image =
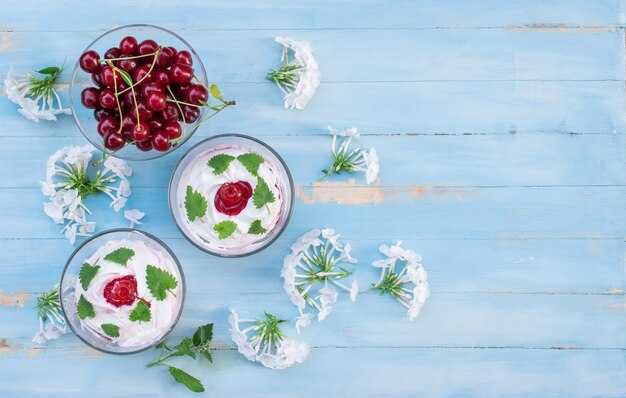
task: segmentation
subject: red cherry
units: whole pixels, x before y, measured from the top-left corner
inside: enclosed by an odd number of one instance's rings
[[[107,88],[100,93],[99,102],[102,107],[106,109],[113,109],[117,107],[117,105],[115,93],[113,89],[109,88]]]
[[[123,108],[131,110],[131,112],[130,112],[134,117],[134,113],[132,111],[132,108],[134,108],[135,100],[132,90],[131,90],[124,92],[121,96],[121,101],[123,104]]]
[[[115,278],[107,283],[104,288],[103,295],[106,301],[116,307],[120,307],[124,305],[130,305],[134,303],[137,298],[137,281],[133,275],[122,276],[124,277]]]
[[[100,92],[97,88],[93,87],[89,87],[84,89],[81,93],[81,101],[84,107],[89,109],[93,109],[97,108],[100,104],[99,98],[100,96]]]
[[[186,94],[189,88],[189,86],[185,85],[184,86],[180,86],[176,87],[175,91],[174,91],[176,98],[177,99],[184,102],[186,101]]]
[[[94,83],[95,84],[100,88],[105,88],[106,86],[102,83],[101,76],[100,72],[95,73],[91,74],[91,78]]]
[[[111,131],[104,136],[104,143],[105,147],[111,150],[115,151],[123,148],[126,142],[126,139],[124,135],[115,131]]]
[[[171,145],[168,138],[166,133],[165,132],[161,130],[154,133],[151,139],[152,144],[153,148],[159,151],[164,152],[170,149]]]
[[[101,79],[103,84],[108,87],[114,87],[116,82],[118,86],[123,83],[123,81],[119,72],[114,70],[109,66],[105,66],[101,71]]]
[[[135,126],[136,122],[134,118],[131,114],[126,114],[122,116],[122,132],[126,133],[130,133],[131,129]]]
[[[153,119],[154,115],[152,111],[146,107],[146,104],[142,101],[137,104],[137,110],[139,114],[139,119],[144,122],[148,122]],[[136,115],[135,110],[134,112],[131,108],[131,112]]]
[[[128,36],[123,38],[120,42],[119,47],[120,49],[123,53],[128,54],[135,55],[137,48],[138,44],[136,39],[132,36]]]
[[[159,114],[160,118],[163,122],[167,122],[174,121],[178,120],[179,115],[179,111],[177,106],[175,104],[167,102],[165,109]]]
[[[164,127],[163,130],[167,135],[170,140],[173,140],[179,138],[182,134],[182,129],[179,123],[175,122],[167,122]]]
[[[158,44],[153,40],[148,39],[141,42],[137,45],[137,54],[140,55],[144,55],[152,53],[154,53],[158,47]]]
[[[103,116],[98,124],[97,130],[100,135],[104,137],[109,133],[116,132],[119,128],[119,120],[112,116]]]
[[[115,117],[116,115],[114,110],[107,110],[100,107],[94,110],[94,118],[98,121],[100,121],[103,117],[108,116],[110,116]]]
[[[165,70],[159,70],[155,73],[154,82],[164,87],[170,85],[169,71]]]
[[[101,67],[99,54],[95,51],[91,50],[82,54],[79,60],[79,64],[81,68],[86,72],[92,73],[96,73],[100,71]]]
[[[208,94],[206,89],[202,85],[192,84],[186,92],[186,102],[193,104],[197,104],[201,101],[206,102],[208,98]]]
[[[177,53],[174,58],[174,63],[184,64],[187,65],[191,66],[193,63],[192,56],[188,51],[184,50],[182,50]]]
[[[239,181],[235,182],[227,182],[221,185],[216,194],[214,199],[214,203],[216,210],[225,215],[232,216],[239,214],[247,205],[248,201],[252,195],[253,190],[250,184],[245,181]]]
[[[142,65],[138,67],[134,70],[133,77],[133,81],[142,85],[150,83],[153,80],[154,76],[154,72],[150,72],[149,76],[148,73],[150,70],[150,66],[148,65]],[[145,76],[148,75],[147,77]]]
[[[152,120],[148,122],[148,124],[150,131],[158,131],[162,129],[164,125],[162,121],[154,118]]]
[[[105,52],[104,57],[106,59],[113,59],[118,58],[122,55],[122,51],[118,48],[116,47],[114,47],[109,49]]]
[[[137,142],[143,141],[149,138],[150,138],[150,129],[148,125],[145,123],[142,122],[135,124],[130,132],[130,134],[133,140]]]
[[[171,46],[167,47],[171,50],[172,50],[173,54],[173,56],[176,56],[178,52],[176,48]]]
[[[137,59],[131,58],[133,59],[122,59],[118,61],[117,66],[121,69],[127,72],[132,75],[135,70],[139,65],[139,63]],[[127,57],[131,57],[132,55],[125,53],[121,55],[121,58]]]
[[[144,140],[146,141],[136,142],[136,144],[135,144],[138,149],[146,152],[152,150],[153,148],[151,140]]]
[[[200,112],[198,108],[193,106],[183,105],[182,108],[183,109],[184,121],[187,123],[191,123],[195,122],[198,118],[200,114]]]
[[[145,98],[147,98],[151,93],[156,92],[160,92],[158,93],[164,94],[164,91],[163,86],[155,82],[151,82],[141,87],[141,95]]]
[[[169,76],[172,81],[177,84],[182,85],[188,85],[191,81],[193,79],[194,71],[192,67],[188,65],[178,63],[173,65],[170,69]]]
[[[152,92],[145,99],[146,103],[146,107],[151,110],[157,112],[162,111],[166,106],[166,99],[163,93],[156,92]]]
[[[174,62],[174,58],[175,54],[174,53],[170,48],[166,47],[160,50],[156,60],[156,66],[162,69],[164,69],[170,67]]]

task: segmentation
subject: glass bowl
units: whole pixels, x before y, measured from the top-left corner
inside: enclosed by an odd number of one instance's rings
[[[291,216],[294,198],[294,185],[289,169],[279,154],[268,145],[257,139],[248,136],[235,134],[225,134],[211,137],[200,142],[191,148],[179,161],[172,175],[169,186],[169,203],[170,211],[177,227],[186,238],[197,247],[206,252],[221,257],[240,257],[253,254],[262,250],[275,241],[282,233],[288,224]],[[227,247],[217,239],[206,236],[206,231],[202,231],[205,236],[201,236],[193,230],[187,217],[184,203],[186,192],[184,178],[189,177],[184,173],[197,158],[199,165],[204,164],[212,152],[221,149],[232,149],[255,153],[263,157],[267,162],[267,168],[276,178],[281,206],[276,212],[277,220],[273,227],[258,239],[238,247]],[[209,209],[214,209],[214,199],[216,195],[213,189],[204,194]],[[253,203],[254,199],[250,198],[246,207]],[[219,214],[220,218],[232,219]],[[234,182],[227,176],[227,182]],[[252,173],[246,177],[253,179]],[[209,235],[213,234],[209,229]],[[212,227],[206,223],[208,228]]]
[[[67,261],[61,278],[60,289],[60,300],[63,313],[71,329],[79,339],[92,348],[106,353],[117,354],[131,354],[143,351],[152,347],[165,339],[178,322],[184,306],[186,287],[184,274],[181,266],[173,252],[160,240],[154,236],[145,232],[130,228],[120,228],[104,231],[91,237],[82,243],[74,252]],[[175,276],[180,283],[180,301],[173,317],[170,322],[154,340],[130,347],[123,347],[113,342],[103,334],[97,334],[81,323],[77,313],[77,302],[75,295],[80,271],[82,264],[107,242],[121,239],[128,239],[142,242],[150,248],[159,252],[165,260],[170,261],[177,272]],[[106,310],[101,313],[106,315]],[[98,280],[94,278],[92,282]]]
[[[155,41],[161,46],[172,46],[179,50],[188,50],[192,56],[193,66],[195,76],[193,80],[208,88],[208,80],[204,66],[199,56],[189,43],[175,33],[163,28],[153,25],[137,24],[119,27],[109,31],[96,38],[81,54],[90,50],[95,50],[102,58],[108,49],[119,45],[121,39],[127,36],[133,36],[140,42],[146,39],[151,39]],[[87,87],[96,86],[91,78],[91,74],[81,69],[78,59],[73,69],[70,87],[70,107],[77,126],[85,138],[99,150],[104,151],[103,140],[97,130],[98,122],[95,118],[93,109],[88,109],[83,106],[81,100],[81,92]],[[200,121],[205,117],[205,108],[200,108],[200,113],[195,122],[183,125],[188,134],[175,145],[171,147],[168,151],[160,152],[153,149],[146,152],[140,150],[129,144],[115,152],[107,151],[111,156],[127,160],[147,160],[157,158],[173,151],[184,144],[198,128]]]

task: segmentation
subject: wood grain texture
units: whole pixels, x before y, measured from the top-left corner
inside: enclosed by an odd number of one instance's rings
[[[156,0],[149,5],[109,0],[108,7],[123,7],[123,13],[109,13],[73,0],[49,2],[32,0],[0,6],[0,75],[9,69],[28,70],[75,59],[90,41],[112,27],[132,23],[153,23],[177,31],[199,51],[210,77],[236,105],[205,126],[181,149],[157,161],[133,163],[132,194],[127,208],[139,208],[148,213],[141,228],[164,239],[182,261],[188,282],[187,305],[172,340],[188,335],[201,323],[215,322],[215,364],[179,360],[175,363],[203,380],[210,397],[381,397],[626,397],[626,188],[625,3],[618,0],[419,1],[350,0],[329,2]],[[99,354],[68,335],[43,347],[30,342],[39,325],[32,307],[36,296],[56,283],[73,248],[43,213],[38,181],[44,178],[46,158],[58,147],[85,143],[69,116],[56,123],[33,123],[19,116],[13,103],[0,96],[0,209],[0,397],[151,397],[192,396],[160,369],[144,368],[156,352],[121,357]],[[406,321],[403,308],[388,298],[364,292],[354,304],[341,299],[326,322],[314,323],[299,336],[313,346],[309,361],[282,372],[270,371],[241,358],[228,338],[228,307],[254,317],[266,309],[290,320],[297,314],[280,287],[279,268],[294,239],[313,227],[333,226],[354,248],[356,277],[364,289],[377,277],[370,263],[379,258],[377,246],[399,240],[423,255],[433,294],[414,323]],[[168,180],[179,158],[192,144],[212,135],[235,132],[257,136],[273,146],[287,161],[298,188],[293,219],[282,237],[264,252],[242,259],[219,259],[200,252],[183,238],[172,223],[166,201]],[[279,48],[272,38],[279,34],[310,41],[321,65],[322,83],[316,96],[304,112],[282,110],[280,93],[263,75],[278,62]],[[319,182],[319,171],[331,160],[326,126],[359,127],[361,147],[375,147],[381,158],[380,180],[368,187],[362,175],[345,175]],[[128,225],[121,215],[113,212],[104,198],[89,198],[99,230]],[[70,67],[61,78],[62,99],[66,100]],[[290,324],[286,333],[296,336]]]

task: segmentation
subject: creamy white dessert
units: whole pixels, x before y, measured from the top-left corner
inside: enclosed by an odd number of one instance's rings
[[[206,248],[213,251],[242,248],[259,241],[276,226],[279,220],[284,196],[280,186],[286,186],[276,166],[270,160],[240,146],[218,146],[198,155],[190,162],[181,174],[176,193],[176,208],[183,223],[182,227],[186,234]]]
[[[98,249],[93,255],[84,261],[76,283],[75,294],[78,316],[82,326],[94,334],[122,347],[145,347],[159,340],[171,327],[179,313],[183,296],[181,276],[176,265],[166,251],[159,247],[150,246],[140,240],[123,239],[109,241]]]

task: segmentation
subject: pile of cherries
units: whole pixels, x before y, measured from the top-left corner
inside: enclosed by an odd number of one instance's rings
[[[91,50],[82,54],[78,63],[84,71],[90,73],[95,86],[86,88],[81,92],[81,102],[87,109],[94,109],[94,116],[99,123],[97,129],[106,148],[115,151],[124,147],[127,143],[134,144],[139,150],[146,151],[155,150],[166,151],[177,144],[183,133],[181,123],[192,123],[199,118],[203,104],[208,98],[207,89],[202,85],[193,83],[194,72],[191,54],[185,50],[178,51],[173,47],[164,47],[149,39],[139,42],[132,35],[122,39],[119,46],[108,49],[102,59],[96,51]]]

